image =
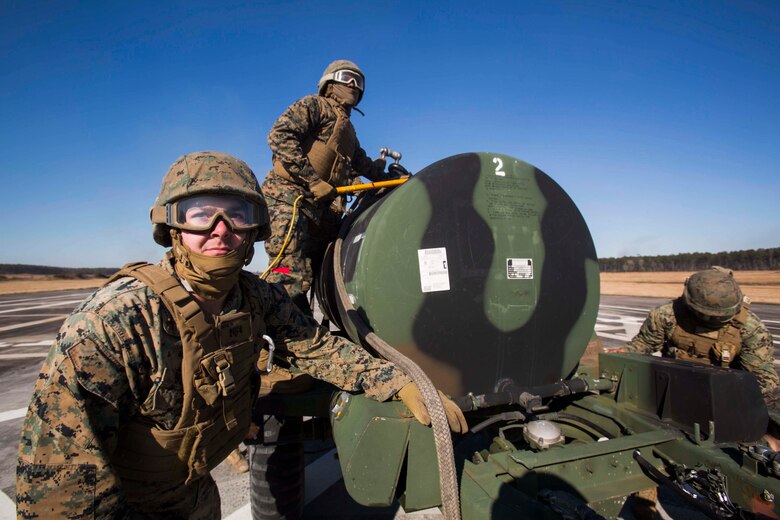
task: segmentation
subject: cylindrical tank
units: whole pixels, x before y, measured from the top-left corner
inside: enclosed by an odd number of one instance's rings
[[[494,153],[469,153],[449,157],[427,167],[344,225],[341,258],[326,257],[317,293],[322,305],[331,315],[338,306],[334,304],[333,261],[339,261],[348,297],[358,315],[376,334],[420,365],[438,388],[453,396],[490,393],[500,384],[510,382],[523,387],[555,382],[572,374],[593,332],[599,301],[599,268],[594,246],[583,217],[564,190],[542,171],[518,159]],[[351,315],[332,316],[355,341],[359,340]]]

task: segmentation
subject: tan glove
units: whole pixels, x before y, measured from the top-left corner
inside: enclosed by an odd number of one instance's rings
[[[331,200],[335,198],[337,194],[335,187],[320,179],[317,179],[309,184],[309,190],[314,194],[314,201],[327,200]]]
[[[417,385],[413,383],[408,383],[397,392],[396,397],[402,401],[412,413],[419,422],[427,426],[431,422],[429,414]],[[463,413],[457,405],[444,394],[438,390],[440,398],[441,398],[449,426],[452,431],[460,433],[468,431],[468,426]]]

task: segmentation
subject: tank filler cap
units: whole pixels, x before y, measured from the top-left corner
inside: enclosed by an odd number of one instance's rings
[[[551,421],[543,420],[538,420],[530,422],[524,426],[523,431],[524,438],[532,448],[539,450],[547,449],[553,446],[563,444],[564,438],[559,427]]]

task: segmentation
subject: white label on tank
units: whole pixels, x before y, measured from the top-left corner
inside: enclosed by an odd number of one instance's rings
[[[433,248],[429,249],[418,249],[418,255],[420,275],[422,292],[427,293],[427,292],[446,291],[450,290],[448,267],[446,252],[446,248]]]
[[[507,268],[507,279],[533,279],[533,260],[529,258],[507,258],[506,264]]]

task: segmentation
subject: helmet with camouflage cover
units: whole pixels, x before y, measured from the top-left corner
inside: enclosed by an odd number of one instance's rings
[[[348,60],[335,60],[328,65],[324,71],[318,83],[318,95],[324,95],[328,84],[334,80],[334,74],[339,71],[344,70],[352,71],[358,74],[363,78],[363,82],[365,82],[365,75],[359,67],[355,63]],[[358,103],[362,98],[364,88],[359,88]]]
[[[734,279],[732,271],[715,265],[710,269],[696,273],[686,280],[684,289],[683,298],[687,306],[696,312],[706,317],[719,318],[730,318],[734,316],[740,311],[743,299],[743,295],[739,286]]]
[[[173,163],[164,177],[159,195],[150,211],[150,216],[153,226],[153,235],[155,242],[166,247],[172,246],[170,228],[176,226],[172,224],[170,207],[173,202],[192,196],[206,194],[237,196],[257,206],[259,211],[256,241],[263,241],[271,235],[267,205],[261,193],[257,179],[246,163],[222,152],[205,151],[188,154],[181,157]]]

